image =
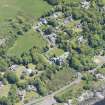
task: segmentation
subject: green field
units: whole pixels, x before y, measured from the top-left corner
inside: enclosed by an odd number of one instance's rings
[[[43,1],[45,0],[0,0],[0,21],[2,21],[11,17],[13,17],[21,13],[23,13],[27,15],[28,16],[32,16],[33,18],[33,16],[37,18],[38,17],[42,15],[43,13],[51,8],[51,6],[45,2]]]
[[[32,48],[34,46],[38,47],[40,49],[46,46],[46,44],[47,44],[45,40],[43,40],[43,38],[37,33],[32,30],[29,31],[29,32],[24,35],[20,37],[16,40],[14,45],[12,45],[14,46],[9,49],[7,54],[10,56],[18,56]]]
[[[28,18],[29,20],[27,21],[31,21],[31,19],[34,19],[36,21],[38,18],[39,17],[43,14],[50,9],[51,9],[51,7],[48,3],[43,0],[0,0],[0,21],[3,25],[6,21],[5,20],[10,18],[14,18],[15,17],[24,14],[22,15],[30,18]],[[30,32],[25,33],[25,35],[21,36],[18,38],[16,40],[13,46],[7,51],[7,55],[12,56],[18,56],[32,48],[34,46],[38,47],[40,49],[46,46],[46,41],[43,40],[38,33],[36,33],[32,30],[28,31]],[[3,31],[1,35],[2,36],[4,37],[5,35],[5,31],[7,32],[9,30],[8,27],[3,27]],[[8,38],[9,36],[10,35],[5,36]]]

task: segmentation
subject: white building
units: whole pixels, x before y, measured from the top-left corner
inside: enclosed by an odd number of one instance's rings
[[[84,39],[83,40],[83,36],[80,36],[78,39],[78,43],[82,43]]]
[[[85,0],[81,2],[82,8],[88,9],[90,6],[90,2]]]
[[[27,74],[28,75],[30,75],[33,71],[34,70],[25,68],[23,72]]]
[[[53,18],[63,17],[61,16],[63,15],[62,12],[55,12],[50,16]]]
[[[35,86],[33,85],[28,85],[27,88],[28,91],[35,91],[36,93],[37,90]]]
[[[17,95],[22,102],[24,101],[24,97],[26,96],[26,91],[24,90],[18,90],[17,93]]]
[[[72,105],[72,100],[70,98],[68,101],[68,105]]]
[[[105,80],[105,76],[102,74],[99,73],[95,75],[97,79],[101,79]]]
[[[56,44],[57,35],[54,33],[51,34],[46,36],[46,37],[54,47]]]
[[[64,24],[68,24],[69,22],[73,21],[72,15],[70,15],[70,16],[64,19]]]
[[[40,22],[43,24],[47,24],[48,23],[47,19],[43,18],[40,18]]]
[[[64,65],[64,59],[63,59],[59,57],[54,57],[50,59],[51,62],[61,66],[63,63]]]
[[[10,70],[15,71],[17,70],[19,66],[17,65],[12,65],[10,68]]]

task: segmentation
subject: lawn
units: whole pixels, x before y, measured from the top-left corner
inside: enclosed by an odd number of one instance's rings
[[[22,13],[26,14],[26,15],[31,17],[32,16],[37,17],[37,18],[41,16],[44,12],[48,11],[51,7],[50,5],[45,2],[43,1],[45,0],[0,0],[0,21],[4,21],[4,20],[9,18],[12,17],[16,16],[17,14]]]
[[[7,54],[10,56],[19,56],[23,53],[27,51],[33,47],[34,46],[39,47],[37,48],[41,49],[46,46],[47,42],[37,33],[32,30],[29,31],[29,32],[24,35],[20,37],[16,40],[14,45],[8,50]]]
[[[50,57],[54,55],[59,56],[60,56],[65,53],[64,52],[63,50],[58,48],[53,48],[55,49],[52,49],[47,52],[47,56]]]
[[[8,95],[8,93],[10,89],[10,85],[5,85],[1,88],[0,89],[0,97],[5,96],[7,97]]]

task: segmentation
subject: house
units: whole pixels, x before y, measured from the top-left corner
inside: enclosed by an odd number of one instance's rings
[[[104,79],[105,81],[105,76],[102,74],[99,73],[95,75],[97,79]]]
[[[102,9],[103,12],[105,12],[105,6],[103,6]]]
[[[81,2],[82,8],[88,9],[90,6],[90,1],[84,0]]]
[[[79,24],[76,24],[76,28],[81,29],[82,28],[82,24],[81,23],[77,23]]]
[[[48,40],[53,44],[51,45],[55,45],[57,37],[58,36],[54,33],[51,34],[47,36]]]
[[[82,43],[84,39],[83,40],[83,36],[80,36],[78,39],[78,43]]]
[[[53,18],[63,17],[61,16],[63,15],[62,12],[55,12],[50,16]]]
[[[80,102],[84,101],[84,97],[82,96],[81,95],[78,99],[79,103]]]
[[[70,15],[70,16],[64,19],[64,24],[68,24],[69,22],[73,21],[72,15]]]
[[[63,64],[64,64],[64,59],[63,59],[59,57],[54,57],[50,59],[51,62],[56,64],[60,66]]]
[[[26,96],[26,90],[18,90],[17,93],[17,95],[22,102],[24,101],[24,97]]]
[[[68,101],[68,105],[72,105],[72,100],[70,98]]]
[[[40,22],[43,24],[47,24],[48,23],[47,19],[43,18],[40,18]]]
[[[15,71],[18,69],[19,65],[12,65],[10,68],[9,66],[10,70]]]
[[[33,85],[28,85],[27,87],[27,91],[35,91],[36,93],[37,90],[35,86]]]

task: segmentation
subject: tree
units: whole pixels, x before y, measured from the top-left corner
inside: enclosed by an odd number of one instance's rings
[[[48,0],[46,1],[52,5],[57,5],[58,4],[58,0]]]
[[[16,74],[13,72],[6,72],[4,76],[4,78],[5,76],[10,84],[14,84],[18,82],[18,78]]]
[[[53,32],[53,27],[49,27],[49,28],[45,30],[45,34],[49,35],[50,34]]]
[[[7,61],[1,58],[0,61],[0,71],[4,71],[7,70],[8,66],[7,62],[5,62]]]
[[[0,100],[0,105],[12,105],[9,99],[5,97],[1,97]]]
[[[37,82],[35,84],[37,89],[40,95],[41,94],[43,96],[45,96],[47,94],[47,90],[45,85],[44,82],[39,79],[35,81]]]
[[[16,85],[12,85],[9,92],[8,97],[12,104],[13,105],[16,103],[17,99],[18,98],[16,94],[17,90],[17,89]]]
[[[24,81],[22,82],[17,82],[17,87],[21,89],[25,89],[27,87],[28,83],[29,82]]]
[[[73,33],[73,31],[69,29],[70,30],[66,29],[65,31],[67,34],[68,35],[71,37]]]
[[[56,27],[58,25],[56,20],[54,19],[49,19],[48,22],[48,24],[54,26],[52,27]]]

